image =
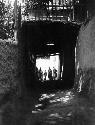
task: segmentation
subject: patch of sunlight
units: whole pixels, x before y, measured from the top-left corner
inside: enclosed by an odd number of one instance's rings
[[[53,117],[60,118],[64,118],[62,117],[57,113],[53,113],[55,114],[50,114],[49,117]]]
[[[58,99],[52,100],[50,100],[50,103],[58,102],[62,102],[66,103],[69,99],[68,97],[63,98],[65,97],[63,97]]]
[[[67,115],[68,117],[72,115],[72,112],[69,112]]]
[[[41,101],[45,99],[48,99],[55,96],[55,94],[42,94],[40,99],[38,100]]]
[[[32,113],[38,113],[38,111],[32,111]]]
[[[35,105],[36,108],[40,106],[42,106],[42,104],[39,104]]]
[[[83,81],[82,80],[82,76],[80,76],[79,83],[79,88],[78,86],[79,90],[77,91],[81,92],[82,88]]]
[[[37,109],[37,110],[32,111],[32,113],[38,113],[42,111],[41,109]]]
[[[73,96],[72,92],[67,92],[65,96],[61,97],[55,97],[54,99],[50,100],[50,104],[51,103],[59,102],[68,103],[68,100],[69,102],[72,98],[73,100]]]

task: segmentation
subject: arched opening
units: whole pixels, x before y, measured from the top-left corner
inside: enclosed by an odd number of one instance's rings
[[[35,88],[43,90],[64,89],[68,89],[72,88],[74,84],[75,70],[75,49],[76,41],[78,33],[80,26],[76,24],[59,22],[45,21],[38,21],[34,22],[32,21],[28,21],[30,22],[25,22],[23,23],[21,28],[18,32],[18,39],[22,46],[23,54],[24,74],[25,86],[30,89],[30,90]],[[38,71],[41,68],[43,72],[43,77],[38,78]],[[57,76],[54,80],[53,73],[53,69],[54,67],[57,71]],[[51,68],[52,72],[52,78],[50,79],[48,75],[49,74],[48,71],[49,67]],[[44,74],[44,72],[45,74],[45,69],[47,73],[46,80]]]

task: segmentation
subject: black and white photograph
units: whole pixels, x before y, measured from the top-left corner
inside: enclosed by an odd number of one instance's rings
[[[0,0],[0,125],[95,125],[95,61],[95,8],[95,0]]]

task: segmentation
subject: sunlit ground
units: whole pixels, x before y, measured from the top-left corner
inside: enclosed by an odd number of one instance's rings
[[[37,122],[37,124],[46,125],[53,125],[51,124],[58,125],[94,125],[95,121],[95,107],[84,98],[82,98],[76,97],[78,96],[74,94],[73,91],[60,91],[56,93],[46,94],[45,93],[41,95],[41,97],[39,99],[40,103],[35,105],[35,110],[31,111],[33,112],[31,113],[35,115],[30,117],[34,117],[32,118],[30,120],[30,124],[28,125],[31,125],[32,122],[36,125]],[[36,120],[32,120],[34,119]]]

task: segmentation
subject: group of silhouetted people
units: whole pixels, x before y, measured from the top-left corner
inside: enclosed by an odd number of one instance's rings
[[[53,66],[53,70],[52,71],[50,67],[49,66],[48,73],[45,69],[44,73],[41,68],[41,66],[39,70],[37,70],[37,74],[38,80],[42,81],[46,81],[48,76],[49,81],[50,80],[56,80],[57,76],[57,71]]]

